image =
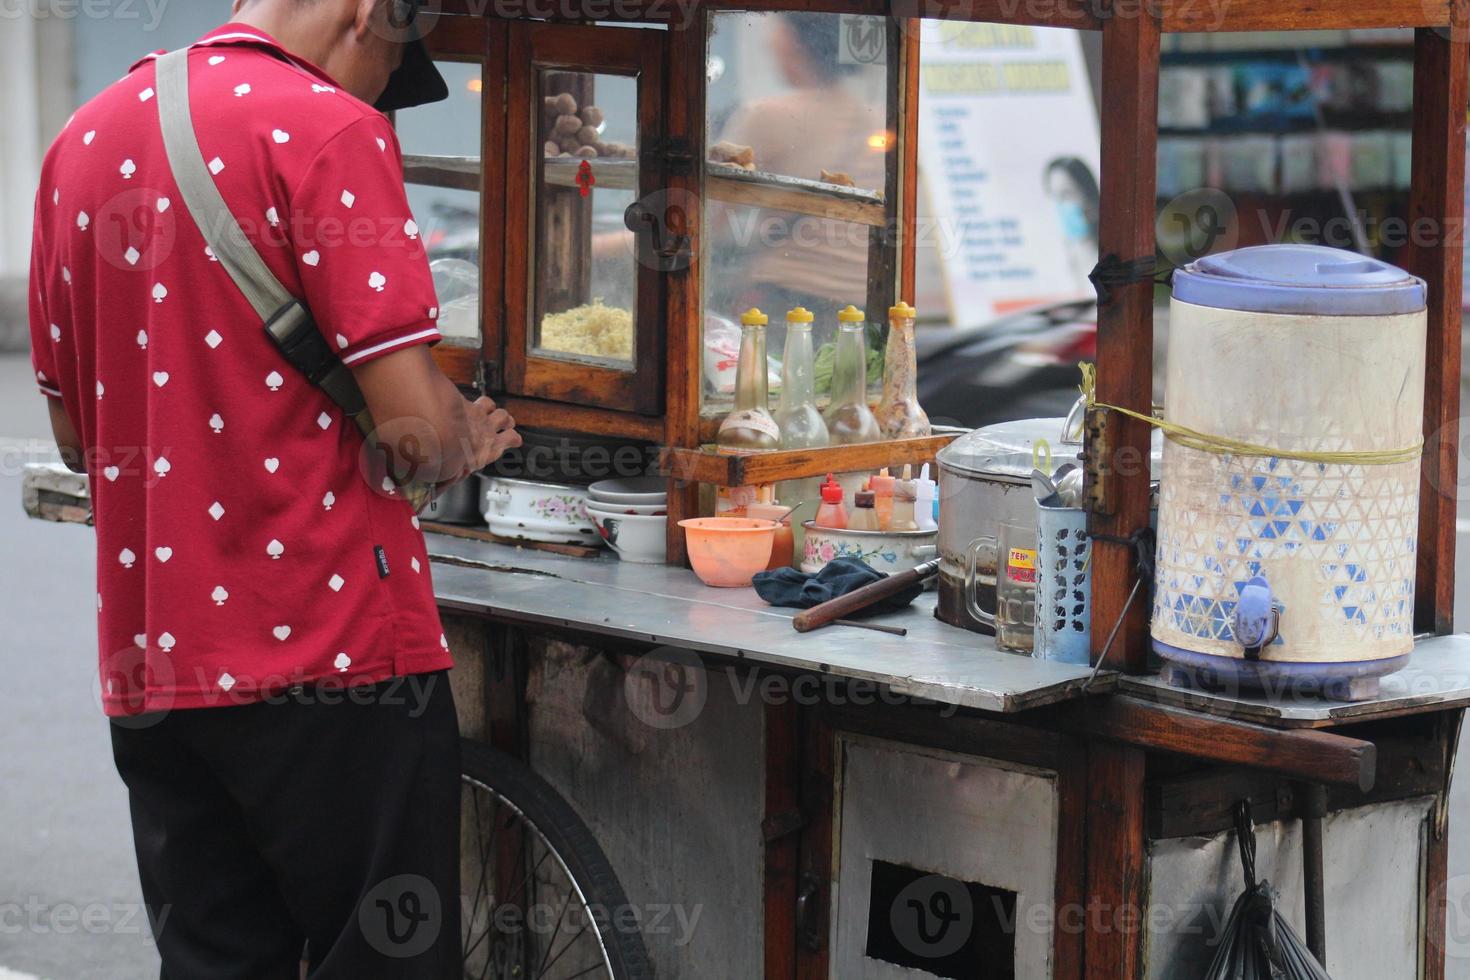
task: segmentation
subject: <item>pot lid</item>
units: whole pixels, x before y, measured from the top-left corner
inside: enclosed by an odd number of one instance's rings
[[[1207,256],[1175,271],[1172,282],[1174,299],[1195,305],[1240,311],[1283,314],[1366,316],[1416,313],[1426,308],[1426,286],[1424,281],[1388,263],[1341,249],[1301,244],[1277,244],[1248,247]]]
[[[938,452],[937,459],[941,468],[973,476],[998,477],[1013,481],[1029,481],[1033,469],[1037,468],[1037,458],[1044,464],[1046,452],[1034,453],[1036,445],[1043,440],[1050,453],[1049,476],[1065,463],[1076,463],[1082,448],[1079,432],[1071,435],[1080,441],[1064,442],[1063,435],[1066,420],[1061,417],[1011,421],[978,428],[955,440]],[[1156,429],[1153,433],[1151,448],[1151,472],[1157,480],[1162,454],[1162,433]]]

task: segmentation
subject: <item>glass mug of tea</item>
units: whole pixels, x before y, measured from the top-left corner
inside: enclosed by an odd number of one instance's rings
[[[963,592],[970,615],[982,624],[994,628],[999,648],[1026,653],[1033,653],[1035,624],[1035,597],[1038,568],[1036,529],[1012,524],[1000,524],[997,535],[982,535],[971,541],[967,548],[965,582]],[[987,564],[994,569],[996,604],[995,611],[983,609],[979,603],[977,588]]]

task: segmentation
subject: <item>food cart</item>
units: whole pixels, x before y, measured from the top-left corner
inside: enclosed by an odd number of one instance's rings
[[[1467,23],[1461,0],[1396,0],[1311,7],[1258,0],[1121,2],[961,0],[562,1],[552,21],[537,6],[446,0],[427,39],[437,59],[463,65],[480,114],[460,121],[478,151],[454,157],[406,153],[409,182],[477,194],[479,283],[472,328],[435,349],[439,363],[460,386],[490,393],[527,429],[655,446],[668,491],[667,565],[644,565],[524,547],[427,524],[464,733],[525,760],[590,827],[635,909],[654,974],[664,977],[875,977],[1180,978],[1203,973],[1221,917],[1241,888],[1231,813],[1245,799],[1262,843],[1257,867],[1283,891],[1283,907],[1337,978],[1444,977],[1448,788],[1463,707],[1470,702],[1470,642],[1452,635]],[[701,513],[701,491],[929,461],[953,435],[732,458],[710,450],[724,402],[703,367],[714,291],[730,289],[711,228],[732,211],[768,209],[859,229],[867,248],[859,303],[878,311],[913,293],[919,17],[1102,33],[1101,255],[1134,271],[1100,291],[1097,401],[1149,414],[1153,340],[1156,105],[1161,32],[1415,28],[1412,214],[1443,230],[1414,246],[1408,266],[1430,286],[1414,659],[1366,700],[1287,700],[1174,688],[1152,671],[1146,603],[1128,603],[1138,574],[1128,536],[1148,522],[1149,479],[1113,466],[1120,455],[1148,458],[1149,426],[1107,407],[1089,410],[1085,456],[1095,545],[1091,610],[1094,660],[1120,622],[1103,670],[1007,654],[989,637],[936,621],[932,593],[878,622],[907,629],[902,637],[836,626],[804,635],[748,591],[705,589],[687,569],[678,520]],[[792,11],[879,32],[872,181],[766,171],[737,152],[713,158],[711,43]],[[624,227],[598,224],[597,195],[616,200]],[[965,929],[943,928],[967,901]]]

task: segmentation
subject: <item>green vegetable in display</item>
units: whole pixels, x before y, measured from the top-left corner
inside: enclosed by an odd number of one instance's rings
[[[820,346],[815,354],[813,370],[816,394],[821,395],[830,395],[836,348],[835,342],[829,342]],[[871,388],[881,384],[884,362],[883,352],[879,349],[875,349],[870,345],[866,351],[867,385]]]

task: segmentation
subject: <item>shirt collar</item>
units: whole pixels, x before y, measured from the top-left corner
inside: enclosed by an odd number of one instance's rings
[[[227,23],[207,33],[191,45],[191,47],[251,47],[268,52],[289,62],[333,87],[338,87],[337,82],[323,70],[309,61],[293,54],[284,48],[275,38],[255,27],[236,23]],[[159,49],[141,58],[130,67],[130,72],[168,52]]]

